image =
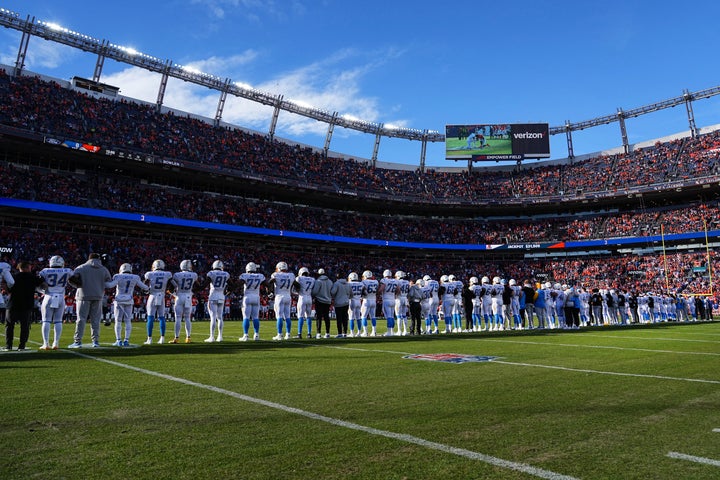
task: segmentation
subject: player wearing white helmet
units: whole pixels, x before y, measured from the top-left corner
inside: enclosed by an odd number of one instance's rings
[[[11,266],[6,262],[0,262],[0,279],[5,281],[8,288],[12,287],[15,284],[14,279],[11,273]]]
[[[165,297],[168,283],[172,277],[172,273],[165,270],[165,262],[159,259],[152,262],[151,271],[144,273],[144,279],[149,288],[149,292],[146,304],[147,322],[146,320],[147,334],[147,339],[145,344],[151,344],[155,317],[159,322],[160,334],[159,343],[163,344],[165,340],[166,320],[166,314]]]
[[[553,291],[551,282],[546,282],[544,285],[545,298],[546,310],[546,320],[548,328],[552,329],[556,328],[556,321],[557,319],[555,305],[555,296]]]
[[[227,287],[230,276],[230,274],[224,270],[224,263],[220,260],[215,260],[212,265],[212,269],[206,274],[207,282],[209,286],[208,301],[207,308],[210,319],[210,335],[204,342],[211,343],[215,341],[219,342],[223,341],[224,318],[224,311],[226,295],[225,291]],[[215,333],[217,328],[217,334]]]
[[[455,300],[452,311],[452,318],[453,332],[462,332],[463,328],[462,321],[463,304],[462,295],[462,291],[464,287],[463,282],[455,277],[455,275],[448,275],[448,281],[454,284]]]
[[[485,324],[481,329],[481,331],[489,331],[492,329],[494,322],[494,318],[492,310],[492,286],[489,277],[485,276],[481,279],[481,284],[482,316]]]
[[[382,310],[387,322],[387,331],[384,336],[394,336],[395,318],[395,302],[398,291],[398,282],[392,275],[390,270],[386,269],[383,273],[383,277],[379,282],[379,290],[382,300]]]
[[[115,293],[113,305],[113,312],[114,316],[116,341],[112,346],[125,347],[131,346],[129,341],[132,330],[132,324],[134,299],[133,295],[136,287],[140,289],[144,292],[149,292],[149,287],[141,279],[138,275],[132,273],[132,265],[128,263],[123,263],[119,269],[119,273],[114,275],[111,281],[105,286],[108,288],[115,288]],[[123,333],[123,324],[126,326]]]
[[[259,318],[260,302],[260,287],[265,285],[265,275],[257,271],[259,267],[253,262],[249,262],[246,266],[245,272],[239,276],[239,283],[243,289],[242,314],[243,312],[243,330],[244,334],[238,339],[241,341],[248,341],[250,322],[252,321],[254,332],[254,340],[259,340],[259,336],[260,322]]]
[[[307,267],[301,267],[294,282],[294,287],[298,295],[297,306],[298,325],[297,338],[302,338],[302,334],[305,323],[307,323],[307,338],[312,338],[312,298],[311,294],[315,279],[311,276]]]
[[[522,320],[520,314],[520,302],[522,294],[522,287],[518,285],[515,279],[510,279],[509,284],[510,289],[512,293],[511,300],[510,308],[512,316],[514,323],[514,328],[518,330],[523,330]]]
[[[469,290],[471,296],[472,308],[471,319],[472,323],[471,330],[474,332],[479,332],[482,328],[482,297],[484,291],[479,279],[475,276],[474,276],[469,279],[468,291]]]
[[[452,329],[453,310],[455,303],[455,282],[451,282],[448,275],[443,275],[440,279],[439,293],[441,300],[441,311],[443,315],[443,319],[445,324],[445,329],[440,333],[450,333]]]
[[[504,288],[500,281],[500,277],[494,276],[492,281],[491,290],[492,316],[493,324],[490,330],[495,331],[501,331],[504,329],[503,320],[503,300],[502,296],[504,292]]]
[[[431,278],[427,275],[416,282],[421,292],[420,313],[421,321],[418,327],[418,334],[426,333],[424,334],[430,333],[430,304],[431,290],[424,278]],[[424,324],[424,327],[420,326]]]
[[[439,290],[440,286],[439,282],[433,279],[428,275],[422,278],[425,284],[425,288],[429,290],[428,307],[428,315],[426,318],[426,334],[437,334],[439,327],[439,319],[438,312],[440,304]]]
[[[348,285],[352,293],[350,298],[349,311],[349,327],[348,337],[361,336],[361,311],[362,301],[365,291],[365,287],[363,283],[356,272],[351,272],[348,277]],[[357,329],[355,328],[357,323]]]
[[[192,311],[193,287],[197,282],[198,276],[193,270],[192,262],[189,260],[183,260],[180,264],[181,271],[174,273],[171,282],[174,288],[174,308],[175,326],[174,331],[175,335],[171,343],[178,343],[182,324],[184,321],[186,337],[184,343],[190,343],[192,330],[191,315]]]
[[[43,343],[39,350],[57,349],[62,331],[62,322],[65,305],[65,294],[69,279],[73,272],[72,269],[65,267],[65,263],[62,257],[55,255],[49,259],[49,266],[40,271],[38,275],[43,279],[43,283],[42,287],[44,295],[41,305],[41,314],[42,322],[41,331]],[[51,345],[49,340],[51,326],[53,330],[54,338]]]
[[[405,272],[398,270],[395,274],[398,286],[398,293],[395,302],[395,313],[397,321],[397,334],[404,336],[408,334],[407,325],[408,315],[409,309],[408,294],[410,287],[410,282],[405,279]]]
[[[362,332],[359,336],[364,337],[368,335],[367,328],[369,319],[371,322],[371,329],[370,336],[376,336],[376,327],[377,293],[379,289],[379,282],[374,277],[372,272],[368,270],[363,272],[362,281],[365,291],[361,305]]]
[[[291,289],[295,279],[295,275],[289,271],[288,266],[286,262],[278,262],[276,266],[276,271],[272,274],[268,283],[274,294],[274,308],[276,319],[277,334],[272,340],[290,339],[291,319],[290,312],[292,299],[291,296]],[[285,327],[285,333],[283,337],[283,327]]]

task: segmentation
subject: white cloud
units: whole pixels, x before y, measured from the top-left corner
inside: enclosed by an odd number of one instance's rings
[[[58,43],[46,41],[40,38],[33,36],[30,40],[25,61],[25,69],[37,71],[58,69],[72,61],[72,59],[78,55],[78,51],[70,47]],[[20,34],[15,32],[7,32],[8,43],[0,53],[0,62],[7,65],[14,66],[16,61],[20,42]]]
[[[377,98],[363,94],[360,84],[365,73],[377,67],[377,63],[341,68],[337,65],[352,63],[356,56],[352,51],[341,51],[332,57],[291,71],[281,73],[263,83],[252,85],[256,89],[274,95],[282,95],[285,100],[369,121],[379,121],[401,127],[408,123],[401,119],[381,119],[383,113]],[[176,109],[214,118],[220,96],[219,92],[175,79],[169,79],[164,98],[164,105]],[[103,82],[120,87],[122,95],[154,103],[157,99],[161,75],[132,67],[113,74],[103,76]],[[223,116],[223,121],[261,131],[267,131],[274,108],[231,96],[226,101]],[[325,136],[328,124],[281,111],[276,134],[292,138],[307,135]],[[233,71],[235,67],[247,64],[256,58],[257,52],[249,51],[230,57],[213,57],[189,62],[185,65],[216,75],[219,70]],[[336,130],[337,135],[351,135],[350,130]]]

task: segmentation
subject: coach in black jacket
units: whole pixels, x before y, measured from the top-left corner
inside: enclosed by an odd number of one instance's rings
[[[14,276],[15,284],[9,288],[10,296],[8,307],[8,316],[5,327],[6,345],[5,350],[12,350],[14,335],[14,329],[15,323],[20,323],[20,335],[19,339],[18,350],[25,350],[29,335],[32,313],[35,306],[35,291],[43,282],[41,278],[35,274],[31,272],[31,265],[25,261],[18,264],[19,273]]]

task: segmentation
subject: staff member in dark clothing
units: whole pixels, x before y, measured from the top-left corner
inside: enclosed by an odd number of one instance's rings
[[[20,332],[18,350],[25,350],[29,335],[30,329],[30,325],[35,304],[34,300],[36,288],[40,286],[43,282],[41,278],[31,272],[31,265],[27,262],[20,262],[18,265],[19,273],[14,276],[15,284],[9,288],[10,296],[5,329],[6,343],[6,347],[2,350],[7,351],[12,350],[15,323],[20,323]]]

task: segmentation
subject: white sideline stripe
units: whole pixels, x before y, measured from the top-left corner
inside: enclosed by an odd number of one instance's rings
[[[606,349],[619,350],[636,351],[654,353],[667,353],[676,354],[697,355],[720,356],[720,353],[706,352],[692,352],[680,351],[666,350],[648,349],[627,347],[592,345],[574,344],[539,342],[492,339],[477,339],[477,341],[486,342],[514,343],[523,344],[549,346],[575,347],[580,348],[587,348]]]
[[[720,433],[720,428],[716,428],[712,430],[712,431],[716,433]]]
[[[698,463],[720,467],[720,461],[708,458],[689,455],[681,453],[675,452],[669,452],[666,456],[670,458],[679,459],[685,460],[693,462]]]
[[[706,340],[686,339],[682,338],[662,337],[646,337],[624,336],[609,335],[591,334],[586,334],[582,336],[585,337],[608,338],[618,339],[617,338],[637,340],[658,341],[658,340],[663,341],[691,342],[696,343],[711,343],[715,344],[720,343],[720,340]]]
[[[474,460],[478,460],[491,465],[525,473],[540,478],[551,480],[579,480],[573,477],[542,469],[526,464],[506,460],[484,454],[431,441],[410,435],[387,431],[361,425],[321,415],[274,402],[252,397],[224,389],[165,374],[78,352],[68,350],[69,352],[81,357],[105,363],[152,376],[225,395],[244,401],[268,407],[346,428],[388,438],[418,445],[423,447],[456,455]]]
[[[640,378],[645,378],[680,381],[713,384],[720,384],[720,380],[713,380],[686,378],[644,374],[638,374],[619,372],[602,371],[598,370],[584,369],[547,365],[525,363],[519,362],[513,362],[497,360],[487,363],[500,364],[533,367],[585,373],[589,373],[606,375],[621,376]]]

